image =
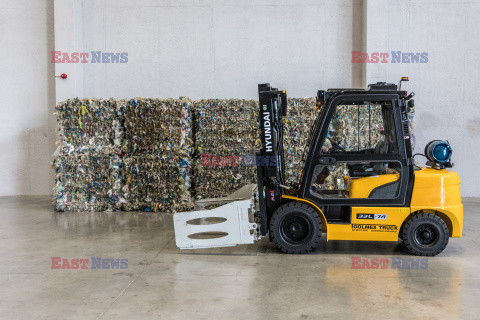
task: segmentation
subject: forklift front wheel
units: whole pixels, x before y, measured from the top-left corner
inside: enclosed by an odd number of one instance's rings
[[[275,244],[282,252],[294,254],[300,254],[307,253],[314,249],[319,243],[321,238],[322,224],[321,220],[316,211],[311,207],[305,204],[297,202],[291,202],[280,206],[273,215],[270,222],[270,233],[272,240]]]
[[[434,256],[442,252],[448,244],[449,236],[449,231],[447,226],[443,220],[438,216],[432,213],[420,213],[412,216],[406,223],[403,228],[401,236],[404,243],[408,251],[414,255],[423,256]]]

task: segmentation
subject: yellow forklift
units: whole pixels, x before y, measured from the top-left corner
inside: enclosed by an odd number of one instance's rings
[[[182,249],[218,247],[247,244],[266,236],[283,252],[297,254],[307,253],[317,247],[324,232],[327,240],[396,241],[400,238],[409,252],[416,255],[435,256],[444,250],[450,237],[462,237],[463,208],[460,192],[460,180],[457,173],[450,170],[452,150],[448,141],[434,140],[425,147],[426,167],[414,165],[411,138],[409,130],[408,110],[414,106],[413,94],[401,90],[402,81],[409,81],[403,77],[399,84],[379,83],[369,85],[367,89],[333,89],[317,91],[318,116],[310,132],[302,161],[303,166],[298,183],[286,185],[283,143],[283,118],[287,111],[287,97],[285,91],[275,89],[268,84],[259,84],[259,118],[262,146],[257,155],[257,185],[248,186],[226,198],[205,200],[203,206],[226,203],[213,209],[174,214],[174,221],[177,246]]]

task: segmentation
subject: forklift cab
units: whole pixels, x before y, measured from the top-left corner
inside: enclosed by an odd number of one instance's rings
[[[341,90],[331,89],[326,92],[320,91],[317,98],[319,113],[307,144],[304,156],[304,170],[300,180],[299,197],[311,201],[323,210],[328,223],[351,223],[351,206],[395,206],[408,207],[410,203],[413,175],[413,166],[410,160],[412,155],[405,103],[406,92],[396,90],[396,86],[379,84],[372,90]]]

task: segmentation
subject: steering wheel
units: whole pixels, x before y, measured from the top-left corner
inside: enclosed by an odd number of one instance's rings
[[[331,142],[333,149],[334,147],[334,151],[337,150],[344,151],[342,152],[347,152],[340,144],[329,137],[326,138],[330,141],[330,144]]]

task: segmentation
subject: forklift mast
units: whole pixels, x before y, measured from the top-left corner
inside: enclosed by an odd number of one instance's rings
[[[256,154],[257,177],[259,210],[258,214],[260,221],[260,232],[263,237],[267,234],[269,217],[281,204],[282,190],[281,186],[284,184],[285,165],[283,143],[283,118],[286,114],[287,108],[287,97],[286,92],[273,88],[268,84],[258,84],[259,102],[259,111],[260,135],[262,147]]]

